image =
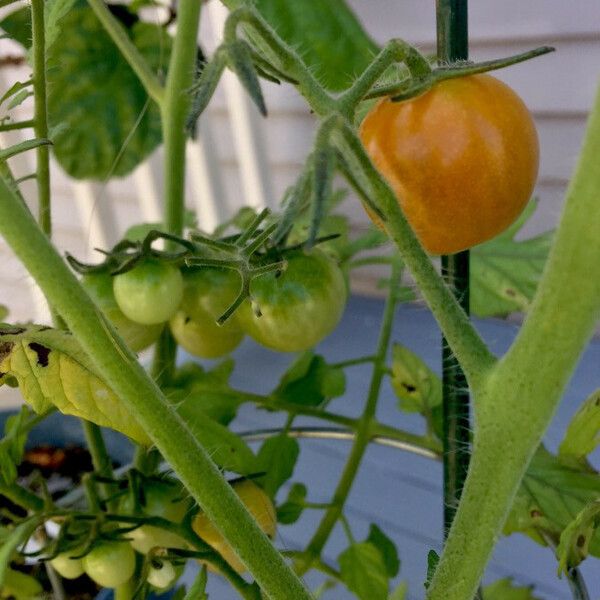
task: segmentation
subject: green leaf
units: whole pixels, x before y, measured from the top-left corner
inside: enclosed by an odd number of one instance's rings
[[[34,138],[36,139],[27,140],[14,145],[0,151],[0,161],[4,161],[14,156],[19,154],[41,146],[50,144],[49,140],[42,138]]]
[[[0,592],[1,597],[9,597],[15,600],[42,600],[46,595],[40,582],[34,577],[23,572],[8,568],[5,574],[4,583]]]
[[[0,99],[0,104],[2,104],[5,100],[18,93],[21,93],[26,90],[26,88],[32,85],[31,81],[20,82],[16,82],[4,93]],[[12,108],[12,105],[7,108]]]
[[[421,358],[402,345],[395,343],[392,350],[391,383],[394,391],[399,401],[399,409],[408,412],[419,412],[427,416],[432,409],[440,405],[442,401],[442,386],[440,378],[427,366]]]
[[[576,567],[588,556],[590,543],[593,539],[597,530],[600,525],[600,501],[595,501],[585,507],[567,527],[563,531],[560,537],[560,542],[556,551],[559,561],[558,570],[558,574],[565,573],[572,568]]]
[[[60,38],[63,33],[61,21],[67,14],[71,10],[76,6],[78,0],[46,0],[44,8],[45,30],[45,44],[47,50]]]
[[[8,316],[9,312],[8,308],[4,305],[0,304],[0,322],[2,322]]]
[[[291,524],[296,522],[299,518],[304,510],[307,492],[307,489],[305,485],[301,483],[294,483],[291,487],[286,500],[284,503],[277,507],[277,521],[283,524]]]
[[[585,463],[587,455],[591,453],[600,443],[600,388],[589,396],[582,404],[571,420],[568,426],[564,437],[559,447],[558,455],[561,460],[568,463],[573,461]]]
[[[388,600],[405,600],[407,596],[408,592],[408,584],[405,580],[397,586],[389,596]]]
[[[322,357],[307,351],[299,356],[297,360],[291,365],[281,379],[279,384],[274,393],[278,400],[306,406],[318,406],[331,399],[342,395],[345,391],[346,380],[343,370],[328,365]]]
[[[349,589],[361,600],[386,600],[388,595],[389,583],[386,567],[381,552],[370,542],[352,543],[338,558],[341,578]]]
[[[600,476],[595,472],[582,466],[565,465],[541,445],[533,458],[523,480],[504,528],[504,533],[523,532],[540,544],[546,545],[540,531],[555,539],[559,538],[565,528],[571,523],[584,507],[600,498]],[[600,556],[600,537],[596,534],[589,544],[589,553],[595,556]]]
[[[515,587],[511,578],[504,578],[506,579],[499,580],[490,585],[484,587],[483,592],[483,600],[541,600],[541,599],[533,595],[533,589],[531,586],[523,587]]]
[[[388,577],[393,578],[398,574],[400,567],[400,562],[395,544],[377,525],[371,523],[369,533],[366,541],[372,544],[381,552],[385,565]]]
[[[440,558],[435,550],[429,550],[427,557],[427,571],[426,580],[424,584],[425,589],[428,589],[430,585],[432,580]]]
[[[199,407],[198,403],[184,401],[176,406],[176,410],[186,423],[193,434],[206,450],[217,465],[226,470],[245,475],[253,474],[259,471],[256,457],[251,450],[241,438],[224,426],[212,419]]]
[[[161,142],[160,119],[158,109],[148,96],[138,79],[87,4],[81,0],[60,19],[60,34],[48,51],[49,77],[48,107],[50,128],[55,132],[53,138],[55,156],[68,174],[76,178],[105,179],[109,177],[126,175],[148,156]],[[130,38],[156,72],[167,64],[172,40],[161,27],[137,21],[129,31]]]
[[[12,12],[0,22],[0,26],[10,38],[20,44],[27,50],[31,45],[32,32],[31,23],[31,10],[28,6]]]
[[[490,241],[475,247],[471,250],[470,283],[470,311],[479,317],[494,316],[503,316],[515,311],[527,311],[537,287],[546,260],[553,236],[551,231],[523,241],[514,240],[514,236],[535,211],[536,203],[531,201],[520,218],[504,233]]]
[[[257,0],[255,6],[283,40],[298,51],[304,62],[313,72],[318,80],[330,90],[339,91],[346,89],[357,75],[363,72],[372,59],[378,48],[365,31],[344,0],[302,0],[302,2],[291,2],[287,0]],[[244,5],[244,0],[222,0],[227,7],[232,9]]]
[[[2,325],[0,329],[0,386],[10,378],[16,379],[24,399],[38,414],[44,412],[53,406],[65,414],[70,414],[119,431],[142,444],[150,444],[150,438],[96,371],[95,367],[73,336],[66,332],[38,325],[18,326]]]
[[[299,455],[300,449],[297,440],[291,438],[284,434],[282,434],[264,441],[257,455],[258,472],[265,472],[265,474],[261,479],[261,484],[267,494],[272,498],[274,498],[278,490],[292,475]]]
[[[17,467],[22,461],[25,449],[25,445],[27,440],[27,431],[23,426],[27,424],[27,418],[30,412],[27,406],[23,406],[17,414],[9,416],[6,420],[4,431],[4,437],[0,442],[0,473],[5,484],[13,484],[17,477]]]

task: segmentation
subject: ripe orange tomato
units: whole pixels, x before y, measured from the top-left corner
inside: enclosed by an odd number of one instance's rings
[[[439,82],[423,95],[396,104],[388,98],[382,99],[368,114],[360,127],[360,138],[374,164],[391,186],[407,219],[426,250],[435,255],[456,253],[494,237],[508,227],[519,215],[529,200],[537,175],[539,159],[538,138],[532,117],[522,100],[507,85],[486,73]],[[371,214],[375,223],[380,219]]]

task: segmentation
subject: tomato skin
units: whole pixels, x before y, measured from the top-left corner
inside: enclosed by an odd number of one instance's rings
[[[74,579],[79,577],[84,574],[83,562],[81,558],[70,558],[75,555],[76,555],[81,551],[73,550],[59,554],[50,561],[51,566],[65,579]]]
[[[156,342],[162,329],[161,325],[143,325],[133,321],[125,316],[117,304],[113,290],[113,278],[107,273],[85,274],[80,282],[103,313],[112,323],[128,346],[135,352],[140,352]]]
[[[423,95],[396,104],[388,98],[381,100],[367,115],[360,128],[360,138],[374,164],[391,186],[405,215],[425,249],[432,254],[449,254],[464,250],[492,238],[508,227],[519,215],[531,197],[537,175],[539,160],[539,143],[533,119],[522,100],[505,84],[486,73],[439,82]],[[380,219],[371,215],[376,224]]]
[[[102,542],[91,550],[82,560],[84,569],[87,575],[100,586],[110,588],[114,588],[119,586],[128,581],[133,575],[135,571],[135,553],[129,543],[125,542]]]
[[[344,311],[347,295],[345,279],[339,267],[324,254],[317,249],[313,249],[310,253],[299,251],[286,256],[287,268],[278,278],[274,272],[259,276],[252,281],[250,290],[252,298],[260,309],[261,315],[257,316],[250,301],[246,300],[236,313],[243,328],[254,340],[271,349],[284,352],[292,352],[303,351],[311,348],[332,332],[339,322]]]
[[[239,345],[244,335],[235,314],[221,327],[215,322],[232,304],[240,291],[241,283],[239,275],[235,271],[204,268],[186,272],[184,276],[184,295],[180,308],[170,322],[171,331],[178,344],[191,354],[203,358],[215,358],[228,354]]]
[[[113,277],[113,288],[116,301],[125,316],[137,323],[152,325],[168,321],[176,312],[181,302],[183,295],[183,280],[179,269],[169,264],[153,260],[147,260],[126,272]]]
[[[253,517],[263,532],[270,537],[274,537],[276,530],[276,513],[272,502],[268,495],[257,485],[249,480],[243,480],[232,485],[234,490]],[[192,522],[192,529],[208,544],[212,547],[240,574],[246,571],[246,568],[220,533],[204,513],[200,511]]]
[[[143,515],[161,517],[178,524],[182,521],[190,506],[190,501],[179,483],[165,480],[145,483],[143,490],[143,502],[141,508]],[[133,548],[143,554],[147,554],[153,547],[178,548],[187,548],[186,542],[176,534],[151,525],[145,524],[126,534]],[[124,514],[131,514],[133,510],[133,499],[129,493],[120,502],[119,510]]]

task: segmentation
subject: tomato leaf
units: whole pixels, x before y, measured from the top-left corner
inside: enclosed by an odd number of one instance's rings
[[[395,544],[376,524],[370,524],[369,534],[366,541],[372,544],[381,552],[385,565],[388,577],[393,578],[398,574],[400,567],[400,562]]]
[[[274,498],[278,490],[292,475],[299,455],[300,449],[297,440],[291,438],[284,434],[265,440],[260,449],[257,456],[258,471],[266,473],[261,479],[262,487],[271,498]]]
[[[303,512],[307,493],[307,489],[305,485],[301,483],[294,483],[291,487],[286,500],[284,503],[277,507],[277,521],[283,524],[291,524],[296,522]]]
[[[177,405],[176,411],[184,420],[196,438],[208,452],[215,463],[223,469],[244,475],[254,474],[259,471],[256,458],[252,451],[241,438],[224,426],[210,418],[201,408],[198,403],[185,401]]]
[[[397,586],[389,596],[388,600],[406,600],[408,592],[408,584],[405,580]]]
[[[8,316],[9,312],[8,308],[4,305],[0,304],[0,322],[2,321]]]
[[[9,568],[8,568],[5,574],[4,583],[2,587],[2,593],[4,597],[9,597],[15,600],[37,600],[44,597],[44,591],[42,585],[34,576]]]
[[[531,586],[523,587],[515,587],[510,577],[497,581],[492,584],[485,586],[483,590],[483,600],[539,600],[541,599],[533,595],[533,589]]]
[[[363,72],[378,49],[376,45],[364,30],[357,19],[344,0],[304,0],[300,2],[289,2],[289,0],[256,0],[255,5],[258,10],[286,43],[297,50],[305,63],[313,72],[318,80],[330,90],[339,91],[346,89],[357,75]],[[244,4],[243,0],[222,0],[229,9],[238,8]]]
[[[293,363],[282,377],[279,384],[274,393],[277,398],[283,401],[306,406],[318,406],[330,399],[341,396],[345,391],[346,380],[343,370],[328,365],[322,357],[307,351],[300,355],[298,359]]]
[[[80,0],[68,12],[59,14],[60,33],[48,50],[49,77],[48,96],[49,124],[53,132],[54,152],[59,162],[69,175],[79,179],[87,178],[100,179],[127,174],[154,150],[161,141],[160,120],[157,107],[148,98],[147,94],[136,76],[87,4]],[[146,23],[137,22],[128,31],[130,38],[156,72],[167,64],[172,40],[162,28]]]
[[[586,506],[576,517],[563,531],[560,537],[560,542],[556,551],[559,561],[558,574],[565,573],[570,569],[579,565],[588,556],[590,543],[593,540],[595,533],[600,525],[600,501],[595,501]]]
[[[5,484],[11,484],[17,479],[17,466],[21,463],[23,456],[27,439],[27,433],[23,426],[25,425],[30,412],[27,406],[23,406],[17,414],[9,416],[6,420],[4,431],[4,437],[0,442],[0,474]]]
[[[504,533],[523,532],[540,544],[546,545],[540,531],[557,540],[564,530],[576,517],[585,506],[600,499],[600,476],[588,467],[565,465],[541,445],[533,458],[523,480],[504,528]],[[600,556],[600,536],[595,534],[589,545],[589,553],[595,556]]]
[[[389,583],[387,571],[383,556],[377,547],[368,541],[351,544],[338,558],[341,578],[349,589],[361,600],[386,600],[388,595]]]
[[[425,589],[428,589],[430,585],[432,580],[440,558],[438,554],[435,550],[429,550],[427,557],[427,571],[426,580],[424,584]]]
[[[31,10],[28,6],[12,12],[0,22],[0,26],[10,38],[21,45],[26,49],[30,48],[32,35],[31,20]]]
[[[569,463],[573,461],[586,463],[586,455],[591,453],[600,443],[600,388],[591,394],[582,404],[571,420],[568,426],[564,437],[559,447],[558,454],[559,458],[564,462]]]
[[[520,218],[508,229],[495,239],[475,247],[471,250],[470,283],[470,311],[479,317],[494,316],[503,316],[515,311],[527,311],[537,287],[546,260],[553,236],[551,231],[523,241],[518,241],[513,238],[536,209],[536,202],[530,202]]]
[[[16,379],[24,399],[37,413],[42,413],[54,406],[64,413],[84,418],[99,425],[110,427],[143,444],[150,444],[150,438],[100,376],[73,336],[66,332],[36,325],[20,326],[0,325],[0,386],[9,378]]]
[[[39,516],[33,516],[22,522],[11,530],[3,530],[2,541],[0,548],[0,588],[1,590],[10,577],[9,572],[9,566],[14,554],[19,547],[27,541],[41,522]]]
[[[442,384],[440,378],[424,362],[421,358],[402,345],[395,343],[392,350],[391,383],[394,391],[399,401],[399,409],[408,412],[419,412],[426,415],[434,408],[442,404]]]

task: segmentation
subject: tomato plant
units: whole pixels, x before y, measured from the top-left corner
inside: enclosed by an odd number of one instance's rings
[[[192,355],[204,358],[216,358],[229,353],[242,342],[243,332],[235,315],[222,325],[217,325],[217,320],[235,300],[239,292],[241,284],[239,276],[231,270],[199,269],[184,273],[184,295],[180,308],[170,322],[170,327],[174,337],[179,344]]]
[[[598,393],[592,393],[575,416],[555,454],[539,444],[600,314],[600,213],[596,204],[600,182],[600,100],[596,103],[557,234],[515,241],[524,216],[498,236],[518,216],[531,192],[537,172],[537,139],[530,115],[513,92],[486,73],[551,51],[546,47],[483,63],[467,62],[466,15],[454,0],[438,0],[438,60],[397,38],[377,50],[343,1],[304,0],[300,9],[285,0],[223,0],[230,9],[221,43],[209,58],[198,47],[200,1],[180,0],[164,21],[149,22],[146,1],[107,6],[103,0],[32,0],[0,23],[7,34],[24,47],[34,73],[3,91],[0,107],[9,111],[34,94],[32,119],[0,118],[0,132],[34,129],[33,137],[0,151],[0,233],[46,296],[54,324],[4,323],[0,326],[0,385],[18,386],[26,406],[8,418],[0,444],[0,494],[12,501],[0,527],[0,596],[17,596],[18,587],[41,591],[21,569],[23,562],[51,562],[66,580],[84,572],[120,600],[146,599],[152,590],[190,583],[179,575],[185,564],[201,568],[186,597],[206,598],[207,577],[223,577],[243,599],[306,600],[341,585],[360,600],[406,599],[409,585],[393,538],[374,521],[361,539],[348,500],[370,444],[378,443],[444,462],[444,550],[422,557],[427,600],[473,600],[498,537],[518,531],[552,547],[575,599],[588,597],[578,564],[599,553],[600,478],[588,456],[598,446]],[[202,212],[186,211],[186,146],[225,69],[232,71],[263,115],[268,112],[260,80],[295,84],[317,122],[314,144],[277,210],[244,208],[212,230]],[[51,150],[70,174],[100,178],[130,172],[162,139],[162,222],[145,223],[103,253],[102,263],[87,265],[67,255],[71,271],[52,242]],[[92,463],[70,492],[57,498],[39,477],[19,477],[30,430],[58,411],[80,418]],[[312,351],[340,322],[348,297],[347,273],[377,265],[386,297],[376,342],[358,356],[323,356]],[[441,328],[445,342],[443,376],[393,338],[398,303],[407,299],[404,268]],[[345,440],[350,449],[332,490],[293,478],[307,438]],[[530,310],[519,334],[501,357],[495,355],[468,317],[468,290],[489,313]],[[246,350],[215,364],[183,363],[178,346],[203,359],[229,355],[245,334],[272,350],[300,355],[276,358],[250,374]],[[362,231],[336,210],[345,192],[339,181],[355,193],[382,230]],[[37,211],[12,170],[19,153],[36,149]],[[104,426],[126,435],[135,446],[132,461],[115,468],[106,448]],[[485,600],[532,593],[503,579],[481,589]],[[275,531],[298,521],[302,540],[283,550]],[[470,254],[442,258],[442,277],[429,255],[460,250],[490,240]],[[335,343],[351,335],[365,341],[374,321],[358,320]],[[393,391],[400,412],[414,414],[409,424],[382,404]],[[155,342],[153,361],[140,362],[132,351]],[[345,373],[356,366],[369,382],[357,387]],[[50,583],[44,591],[62,598],[62,585],[54,576]],[[476,276],[466,282],[467,255]],[[403,505],[395,503],[399,520],[406,516]],[[268,411],[280,425],[261,420]],[[114,322],[121,343],[104,317]],[[361,123],[360,116],[381,99]]]
[[[125,583],[133,576],[135,569],[135,553],[131,547],[127,542],[101,542],[82,558],[83,567],[86,574],[99,585],[110,588],[115,588]]]
[[[260,276],[253,281],[250,290],[252,302],[248,301],[239,309],[238,317],[242,327],[251,337],[266,347],[283,352],[293,352],[309,349],[326,337],[336,326],[341,318],[346,302],[347,291],[344,277],[337,265],[318,250],[309,253],[295,252],[286,257],[288,267],[280,274],[268,274]]]
[[[402,102],[394,102],[390,98],[382,99],[365,117],[360,130],[361,139],[374,164],[392,186],[404,213],[426,250],[433,254],[452,254],[481,243],[501,233],[518,217],[530,199],[537,176],[539,157],[538,139],[532,116],[523,102],[506,84],[486,73],[438,82],[422,95]]]
[[[163,323],[172,317],[179,307],[183,296],[183,281],[179,269],[163,262],[148,260],[136,266],[131,270],[115,276],[113,280],[114,295],[118,306],[126,317],[137,323],[148,325]]]

